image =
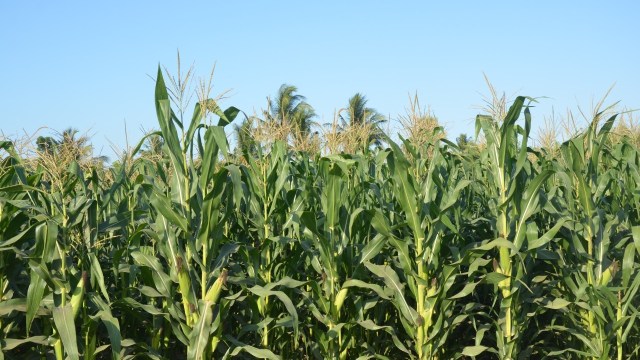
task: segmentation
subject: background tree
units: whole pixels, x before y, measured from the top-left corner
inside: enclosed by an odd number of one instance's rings
[[[294,85],[282,84],[275,98],[269,101],[269,105],[270,111],[267,116],[268,120],[274,121],[282,126],[291,126],[291,131],[304,135],[308,135],[313,124],[313,119],[316,115],[312,106],[307,103],[305,97],[296,93],[299,90]]]
[[[164,146],[164,140],[161,135],[156,134],[152,134],[147,137],[143,146],[140,152],[140,155],[145,158],[152,160],[157,160],[162,159],[163,155],[162,147]]]
[[[57,137],[45,136],[39,136],[36,140],[37,150],[40,158],[45,157],[51,157],[49,160],[57,162],[61,166],[67,166],[70,162],[75,161],[82,166],[98,166],[103,167],[105,163],[109,160],[107,156],[93,156],[93,148],[89,141],[91,139],[86,135],[80,135],[78,130],[70,127],[61,132]]]
[[[241,124],[234,124],[233,129],[237,140],[235,151],[236,157],[239,159],[243,158],[245,154],[249,156],[256,156],[258,152],[259,143],[255,137],[253,123],[254,125],[254,117],[248,117],[243,120]]]
[[[347,108],[340,112],[339,117],[342,124],[342,130],[348,132],[349,129],[359,134],[366,133],[367,146],[372,143],[376,146],[380,146],[382,142],[383,132],[380,126],[387,121],[386,117],[379,113],[374,109],[366,106],[368,101],[362,93],[357,93],[349,99]]]
[[[461,150],[465,150],[468,146],[473,145],[473,141],[467,134],[463,133],[456,138],[456,142],[458,146]]]
[[[47,136],[39,136],[36,141],[37,149],[38,152],[43,153],[48,153],[52,154],[56,149],[59,144],[53,137]]]

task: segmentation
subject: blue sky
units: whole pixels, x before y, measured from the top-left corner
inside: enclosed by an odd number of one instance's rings
[[[176,50],[180,50],[183,66],[195,63],[196,75],[207,77],[212,65],[216,64],[213,94],[231,90],[222,107],[233,105],[249,113],[266,107],[266,97],[274,94],[282,83],[294,84],[319,114],[318,122],[330,122],[336,109],[345,106],[349,97],[358,91],[366,94],[370,106],[395,119],[406,110],[409,95],[417,92],[423,105],[429,105],[453,138],[462,132],[472,134],[474,117],[488,92],[483,76],[485,72],[496,88],[510,96],[523,95],[545,98],[533,112],[534,125],[541,124],[554,108],[557,115],[580,106],[588,109],[594,99],[599,99],[611,85],[616,84],[608,100],[635,109],[640,107],[639,31],[640,4],[636,1],[548,1],[526,2],[502,1],[482,2],[372,1],[272,2],[262,1],[154,2],[4,1],[0,3],[0,75],[1,132],[8,136],[31,134],[43,126],[60,131],[70,126],[91,134],[96,152],[114,158],[110,143],[124,147],[126,121],[130,144],[141,137],[141,128],[156,128],[152,79],[159,62],[176,72]]]

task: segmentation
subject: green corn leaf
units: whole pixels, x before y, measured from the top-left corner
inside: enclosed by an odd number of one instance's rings
[[[120,325],[117,319],[111,314],[111,310],[105,309],[107,310],[102,310],[96,313],[95,317],[99,319],[104,325],[107,329],[107,333],[111,342],[111,347],[112,359],[116,360],[121,358],[120,350],[122,349],[122,338],[120,334]]]
[[[199,360],[204,358],[205,350],[210,341],[210,333],[212,322],[213,311],[212,307],[212,303],[200,300],[198,304],[200,311],[200,316],[189,335],[189,344],[187,356],[188,359]]]
[[[610,132],[618,115],[619,114],[615,114],[608,119],[599,130],[598,135],[599,141],[602,141],[605,136]]]
[[[203,118],[203,113],[201,104],[198,102],[195,106],[192,114],[192,118],[187,131],[183,140],[183,147],[186,149],[194,143],[194,137],[198,129],[202,126],[201,122]]]
[[[32,323],[38,311],[41,306],[42,299],[44,295],[46,284],[46,282],[39,276],[37,272],[32,271],[30,278],[30,284],[27,293],[26,324],[26,330],[27,336],[30,332]]]
[[[365,282],[361,280],[355,279],[350,279],[343,282],[342,288],[346,288],[355,287],[363,289],[372,290],[380,297],[384,299],[390,299],[393,294],[390,288],[383,289],[382,287],[378,285]]]
[[[241,111],[237,108],[233,106],[230,106],[225,110],[223,114],[225,116],[220,116],[220,120],[218,124],[218,126],[223,126],[223,127],[234,121],[237,116]]]
[[[53,258],[55,252],[55,248],[57,243],[58,231],[58,226],[52,221],[48,221],[45,223],[43,223],[37,226],[35,231],[36,243],[35,255],[41,258],[43,262],[50,263]]]
[[[155,192],[151,199],[151,205],[161,214],[174,225],[178,226],[181,229],[186,232],[188,232],[188,223],[185,217],[181,216],[174,211],[171,206],[170,200],[163,196]]]
[[[95,253],[89,253],[89,257],[91,261],[91,273],[92,283],[96,282],[103,295],[107,301],[110,301],[110,298],[106,288],[105,281],[101,266]]]
[[[397,348],[405,353],[410,354],[410,352],[404,345],[397,336],[394,330],[391,326],[381,326],[376,324],[371,320],[365,320],[363,321],[358,321],[358,325],[368,330],[373,331],[383,330],[384,331],[391,335],[393,340],[394,344]]]
[[[561,228],[565,225],[566,219],[561,219],[550,229],[544,234],[538,238],[534,239],[528,240],[528,244],[527,246],[528,250],[533,250],[543,246],[550,242]]]
[[[266,284],[265,284],[264,288],[268,290],[271,290],[277,287],[281,286],[292,289],[297,288],[306,284],[307,284],[307,282],[295,280],[287,276],[277,281]]]
[[[488,349],[488,347],[480,345],[475,345],[477,346],[467,346],[463,348],[462,355],[473,357],[480,355]]]
[[[42,224],[40,223],[35,223],[23,231],[8,239],[3,241],[0,241],[0,248],[4,248],[6,247],[13,246],[24,238],[27,234],[32,232],[36,226],[38,226]]]
[[[388,266],[377,265],[366,262],[365,265],[371,272],[385,281],[386,286],[392,290],[394,294],[394,298],[399,310],[404,317],[412,323],[415,324],[419,315],[415,311],[408,303],[404,296],[404,285],[400,280],[396,272]]]
[[[394,172],[394,189],[398,200],[405,214],[409,226],[413,232],[416,241],[425,237],[421,219],[420,218],[420,213],[416,199],[416,191],[414,186],[407,176],[408,172],[407,165],[404,159],[395,154],[401,154],[401,150],[396,149],[393,156],[390,165]]]
[[[181,149],[178,134],[174,124],[174,116],[171,110],[169,96],[164,80],[160,66],[158,66],[157,76],[156,80],[155,97],[156,112],[162,135],[166,143],[166,148],[169,153],[176,168],[180,169],[184,169],[181,153]]]
[[[23,339],[12,339],[8,338],[0,341],[0,352],[5,351],[13,350],[17,347],[24,344],[31,343],[39,345],[48,346],[49,344],[49,338],[46,336],[33,336]]]
[[[0,303],[0,316],[5,316],[9,314],[14,311],[26,312],[27,307],[26,298],[15,298],[13,299],[5,300]]]
[[[629,283],[634,271],[634,267],[636,266],[635,259],[635,252],[636,254],[635,244],[630,243],[626,246],[622,262],[622,287],[626,289],[629,288]]]
[[[368,261],[379,254],[385,244],[385,238],[381,235],[376,235],[362,250],[361,256],[359,262],[360,264],[364,263]]]
[[[69,359],[74,360],[79,360],[79,355],[77,343],[76,330],[74,322],[73,311],[70,304],[63,307],[55,307],[53,310],[53,319],[63,345]]]
[[[298,332],[298,323],[299,325],[298,314],[296,308],[291,300],[284,292],[280,291],[268,290],[260,285],[256,285],[248,289],[249,291],[261,297],[274,296],[278,298],[282,303],[285,307],[288,313],[291,317],[293,322],[292,323],[294,331],[294,336],[297,336]]]
[[[544,305],[546,308],[553,309],[555,310],[564,308],[568,306],[568,305],[572,303],[562,298],[555,298],[555,299],[549,302],[548,302]]]
[[[281,360],[281,357],[275,354],[271,351],[267,349],[261,349],[250,345],[244,344],[229,336],[225,338],[230,341],[234,345],[233,350],[228,354],[231,356],[235,356],[239,354],[244,351],[248,353],[254,357],[258,359]]]
[[[201,188],[206,189],[211,180],[214,178],[215,170],[215,166],[218,160],[218,152],[220,148],[218,142],[218,138],[215,133],[221,130],[217,127],[208,127],[203,138],[205,139],[204,152],[202,155],[202,174],[200,178],[201,183],[200,184]]]
[[[170,278],[164,271],[162,266],[158,260],[150,256],[139,251],[131,252],[131,255],[136,263],[141,266],[145,266],[151,268],[154,281],[157,290],[166,297],[170,297],[171,291],[171,282]]]
[[[477,285],[481,283],[480,281],[476,282],[468,283],[459,292],[449,298],[449,299],[453,300],[455,299],[459,299],[467,296],[473,292],[477,286]],[[494,280],[490,279],[488,279],[492,281]]]
[[[138,308],[143,310],[149,314],[151,315],[158,316],[166,315],[166,313],[150,304],[143,304],[131,298],[124,298],[123,300],[122,298],[122,303],[127,305],[133,308]]]
[[[633,242],[635,246],[637,252],[640,253],[640,226],[633,226],[632,228],[632,232]]]
[[[44,280],[47,285],[52,290],[58,290],[64,287],[61,281],[57,278],[53,277],[49,270],[48,270],[44,264],[40,264],[30,260],[29,265],[32,271],[37,274],[40,278]]]

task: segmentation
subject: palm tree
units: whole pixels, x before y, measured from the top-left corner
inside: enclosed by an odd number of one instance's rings
[[[295,93],[299,90],[294,85],[283,84],[279,89],[278,93],[274,99],[269,101],[270,112],[267,114],[267,118],[272,121],[276,121],[279,125],[291,125],[294,131],[305,136],[309,134],[313,122],[312,120],[316,115],[312,106],[307,103],[305,97]]]
[[[59,144],[53,137],[47,136],[39,136],[36,141],[37,148],[38,152],[43,153],[52,154],[56,151],[57,147]]]
[[[88,157],[92,150],[88,143],[89,139],[85,136],[77,136],[79,132],[77,129],[71,128],[67,128],[59,135],[59,139],[57,141],[59,149],[66,152],[66,154],[70,155],[75,161],[79,161]]]
[[[108,157],[104,156],[93,157],[93,147],[89,142],[90,138],[85,135],[78,135],[79,131],[73,128],[68,128],[54,137],[48,136],[41,136],[36,139],[36,143],[38,152],[36,162],[45,168],[47,181],[60,187],[66,181],[62,180],[67,176],[69,166],[74,163],[78,165],[84,170],[96,170],[100,171],[105,169],[105,163],[108,162]]]
[[[151,134],[149,132],[142,149],[140,152],[140,155],[145,158],[155,160],[162,159],[163,155],[163,151],[162,148],[164,144],[164,140],[161,135],[155,134]]]
[[[463,133],[456,138],[456,142],[458,146],[461,150],[465,150],[469,145],[472,145],[473,141],[467,134]]]
[[[239,125],[235,123],[233,128],[236,135],[237,142],[236,147],[236,156],[239,158],[243,157],[246,153],[249,156],[254,156],[257,154],[259,145],[253,134],[253,118],[248,117],[243,120],[243,122]]]
[[[347,108],[340,112],[339,117],[342,123],[343,130],[349,127],[368,127],[370,131],[369,139],[368,143],[380,146],[382,142],[383,134],[382,130],[380,126],[387,121],[385,117],[374,109],[366,106],[368,101],[364,95],[360,93],[357,93],[349,99],[349,103]]]
[[[108,156],[101,156],[93,157],[93,146],[89,143],[90,139],[88,136],[84,135],[79,136],[79,130],[70,127],[65,130],[59,135],[59,139],[55,141],[57,152],[68,160],[76,161],[77,163],[99,165],[103,166],[108,160]]]

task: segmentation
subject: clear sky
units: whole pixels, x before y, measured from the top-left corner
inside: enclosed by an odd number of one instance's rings
[[[176,72],[176,50],[180,50],[183,66],[195,63],[197,75],[207,77],[212,65],[216,64],[213,95],[231,89],[222,107],[233,105],[249,113],[265,107],[267,96],[275,94],[281,83],[294,84],[316,110],[319,122],[330,122],[336,109],[343,107],[352,94],[360,91],[368,97],[370,106],[394,119],[405,112],[409,94],[417,92],[423,105],[428,105],[445,126],[451,139],[461,133],[473,134],[473,121],[488,92],[482,73],[486,74],[497,89],[509,95],[547,96],[533,112],[534,127],[555,109],[556,115],[579,106],[587,108],[615,83],[609,102],[619,101],[628,108],[640,108],[640,6],[638,1],[318,1],[208,1],[204,2],[152,1],[4,1],[0,2],[0,130],[7,136],[33,133],[42,126],[57,130],[73,127],[90,134],[97,153],[114,158],[109,142],[124,147],[126,121],[130,144],[141,137],[141,129],[157,128],[153,99],[154,84],[148,75],[154,75],[159,62]]]

